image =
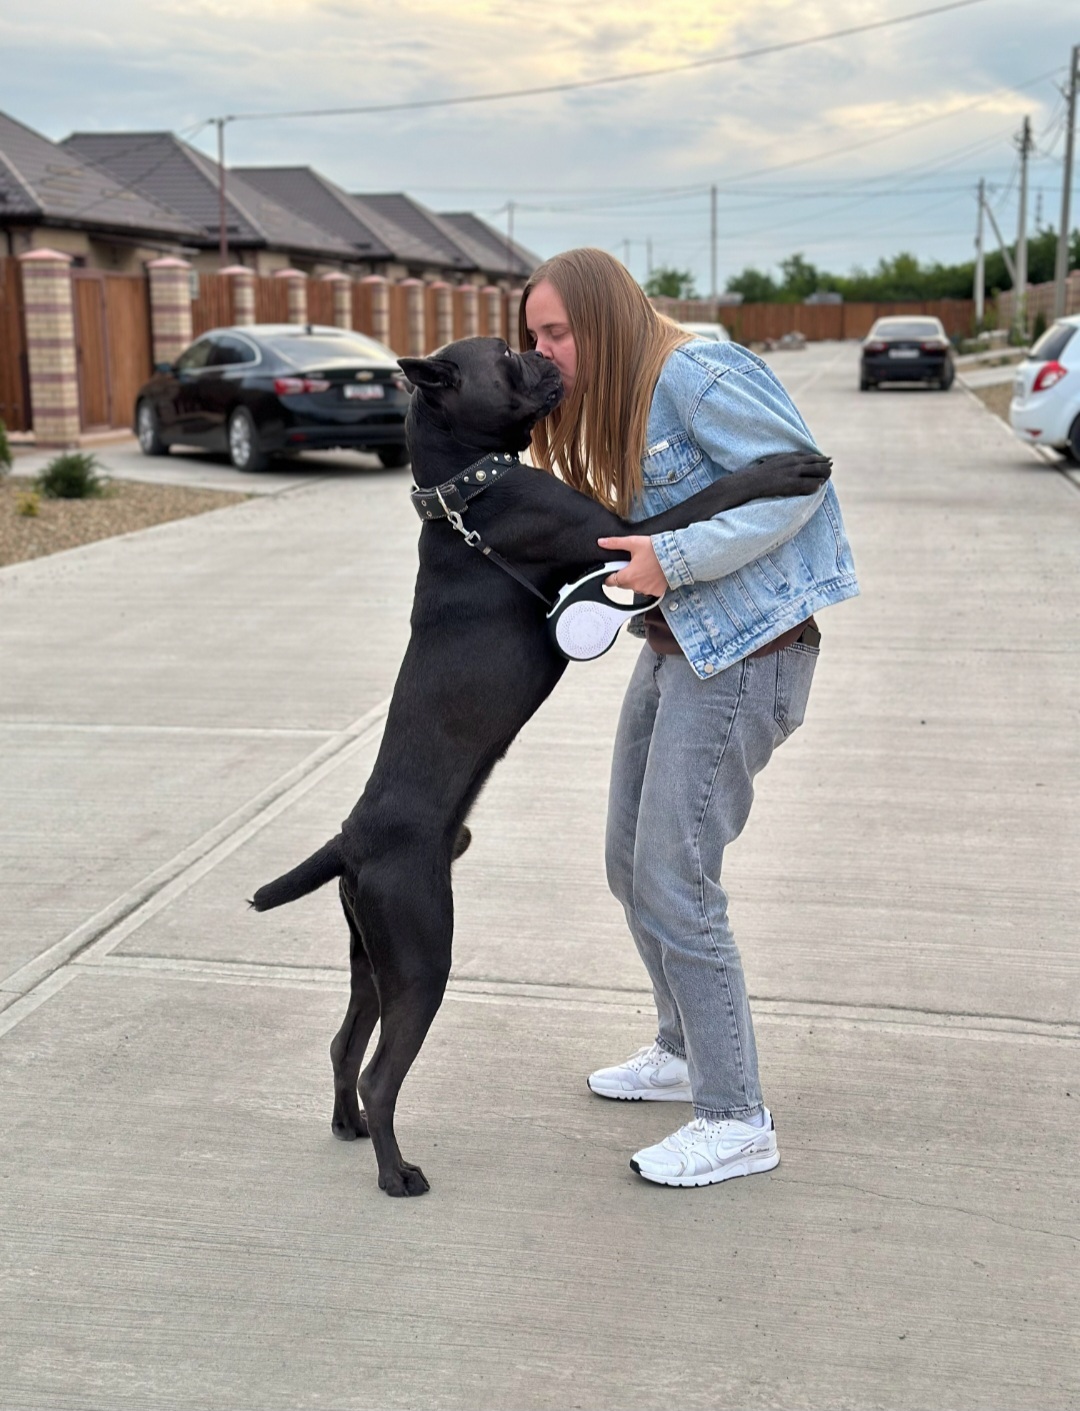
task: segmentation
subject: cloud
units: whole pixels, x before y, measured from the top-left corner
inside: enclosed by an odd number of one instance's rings
[[[307,162],[351,189],[406,189],[435,205],[493,212],[516,200],[516,234],[543,254],[579,242],[617,249],[629,238],[634,272],[642,274],[648,237],[657,261],[695,261],[700,284],[708,267],[708,185],[721,185],[722,270],[752,259],[765,266],[805,244],[822,264],[872,263],[901,237],[925,256],[967,257],[973,223],[970,187],[980,174],[1005,185],[1016,156],[1008,135],[1025,111],[1046,128],[1058,98],[1051,83],[1020,90],[1017,83],[1066,62],[1073,35],[1073,0],[1044,0],[1024,16],[1023,45],[1017,45],[1015,8],[1005,0],[991,0],[968,10],[765,58],[546,97],[387,115],[236,124],[228,128],[229,158],[238,162]],[[75,128],[186,129],[214,114],[403,101],[579,80],[684,62],[871,21],[915,7],[910,0],[723,0],[681,0],[677,7],[636,0],[437,0],[144,0],[136,21],[122,0],[37,0],[32,11],[0,21],[0,43],[6,55],[4,110],[58,139]],[[887,203],[865,196],[866,181],[899,170],[914,192]],[[1052,205],[1053,159],[1032,168]],[[938,191],[919,194],[922,168],[934,172]],[[775,176],[748,178],[745,196],[734,191],[746,174],[773,167]],[[654,201],[650,193],[673,185],[696,189]],[[634,193],[615,206],[604,194],[621,185]],[[967,105],[1001,87],[1007,90],[975,109]]]

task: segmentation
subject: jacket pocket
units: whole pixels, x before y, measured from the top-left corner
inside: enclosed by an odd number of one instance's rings
[[[673,506],[712,483],[713,476],[700,448],[688,435],[678,434],[657,442],[647,448],[642,461],[643,487],[650,501],[661,500],[665,506]]]

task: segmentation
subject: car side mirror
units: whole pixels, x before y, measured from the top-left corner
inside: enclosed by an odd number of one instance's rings
[[[168,362],[159,362],[154,364],[154,372],[160,374],[172,374],[175,370],[175,364]]]

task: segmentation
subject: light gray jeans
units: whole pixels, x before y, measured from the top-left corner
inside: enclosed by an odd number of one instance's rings
[[[755,1040],[742,966],[728,920],[728,900],[720,881],[724,850],[745,827],[753,798],[753,781],[775,749],[803,720],[819,649],[798,642],[766,657],[746,658],[706,680],[698,679],[683,655],[663,656],[643,647],[627,690],[615,740],[608,814],[606,853],[609,886],[624,908],[628,924],[652,984],[658,1016],[658,1043],[672,1054],[687,1057],[695,1116],[719,1119],[754,1116],[762,1107]]]

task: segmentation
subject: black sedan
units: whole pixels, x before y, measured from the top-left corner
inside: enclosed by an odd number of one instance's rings
[[[887,382],[922,382],[946,391],[951,386],[955,375],[951,345],[939,318],[918,316],[896,316],[878,319],[861,345],[860,390],[865,391]]]
[[[407,463],[404,423],[410,389],[390,349],[360,333],[331,326],[309,325],[255,325],[212,330],[199,337],[172,365],[158,365],[152,378],[140,389],[135,403],[134,428],[144,455],[160,455],[175,443],[228,453],[238,470],[262,471],[273,454],[341,448],[372,450],[387,468]]]

